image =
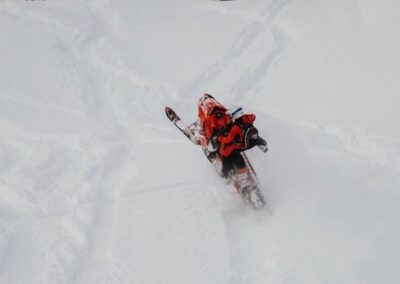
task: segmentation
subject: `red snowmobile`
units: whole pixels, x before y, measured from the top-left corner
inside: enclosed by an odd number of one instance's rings
[[[204,153],[220,175],[226,179],[227,183],[233,183],[235,190],[246,204],[255,209],[259,209],[265,206],[265,200],[258,186],[258,178],[245,152],[245,151],[256,146],[264,152],[268,151],[266,141],[259,136],[257,130],[252,123],[255,119],[255,115],[247,115],[243,113],[242,108],[232,108],[228,110],[212,96],[208,94],[204,94],[200,99],[198,105],[198,119],[190,125],[186,125],[172,109],[166,106],[165,110],[167,116],[182,133],[196,145],[200,145]],[[245,118],[247,117],[254,118],[251,120]],[[231,140],[228,138],[232,136]]]

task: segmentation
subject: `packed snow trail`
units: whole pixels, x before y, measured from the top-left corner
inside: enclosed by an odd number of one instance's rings
[[[400,277],[397,266],[400,260],[400,150],[398,82],[395,75],[399,73],[397,18],[398,4],[390,1],[304,1],[264,0],[246,1],[164,0],[66,1],[19,1],[5,0],[0,3],[0,261],[0,283],[320,283],[396,283]],[[165,105],[173,106],[187,122],[195,119],[197,100],[207,90],[227,105],[241,105],[257,115],[256,125],[269,142],[270,150],[265,156],[256,149],[248,153],[261,181],[261,187],[272,212],[250,212],[219,178],[200,151],[172,127],[164,114]]]

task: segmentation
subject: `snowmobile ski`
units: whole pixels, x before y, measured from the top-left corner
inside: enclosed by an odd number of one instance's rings
[[[191,142],[198,145],[200,143],[199,142],[195,134],[191,128],[185,124],[175,112],[174,110],[169,107],[165,107],[165,111],[167,116],[172,123],[188,138]]]

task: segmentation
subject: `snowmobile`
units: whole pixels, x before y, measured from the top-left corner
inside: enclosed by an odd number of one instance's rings
[[[173,109],[169,107],[165,107],[165,111],[168,118],[192,143],[201,147],[204,153],[221,177],[222,160],[218,152],[210,151],[210,141],[211,131],[203,122],[210,118],[216,109],[227,111],[225,107],[208,94],[204,94],[198,103],[199,119],[188,125],[182,121]],[[239,152],[245,164],[245,166],[238,167],[233,164],[233,168],[229,171],[229,174],[226,178],[226,183],[233,185],[235,190],[246,205],[254,209],[260,209],[264,207],[266,202],[264,197],[258,186],[259,182],[257,175],[244,150]],[[265,153],[268,150],[266,141],[258,136],[257,139],[262,142],[257,144],[258,148]],[[245,137],[245,141],[249,141],[249,137]],[[248,135],[251,135],[250,130]]]

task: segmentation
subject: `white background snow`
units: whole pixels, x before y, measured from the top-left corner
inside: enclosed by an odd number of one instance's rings
[[[400,55],[400,4],[394,0],[248,0],[226,1],[198,0],[48,0],[44,1],[0,0],[0,283],[144,283],[286,283],[349,283],[400,284]],[[196,119],[197,101],[204,92],[209,92],[225,105],[240,105],[257,115],[256,125],[269,143],[269,152],[264,154],[256,148],[248,152],[260,179],[260,186],[268,200],[269,211],[253,213],[245,209],[236,196],[218,177],[200,150],[181,135],[165,117],[164,105],[172,106],[187,123]]]

